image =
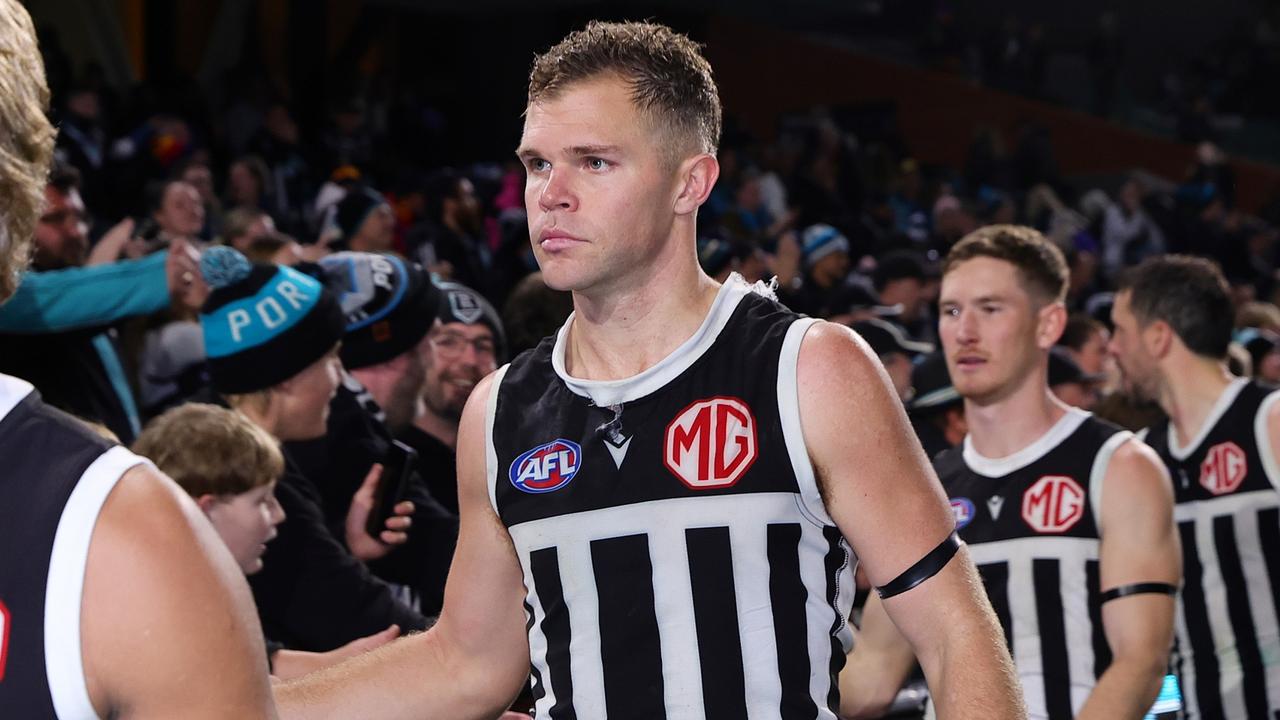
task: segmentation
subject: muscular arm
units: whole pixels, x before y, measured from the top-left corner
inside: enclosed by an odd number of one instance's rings
[[[198,720],[233,717],[255,719],[274,718],[262,633],[244,577],[216,533],[189,498],[169,480],[146,465],[128,470],[112,491],[102,509],[90,543],[82,603],[82,654],[91,701],[101,717],[136,720],[182,717]]]
[[[861,625],[854,646],[840,675],[841,715],[848,720],[881,717],[887,710],[910,674],[915,661],[911,646],[899,632],[886,613],[881,600],[873,593],[864,608]]]
[[[808,333],[801,346],[798,376],[803,431],[829,513],[856,551],[873,586],[885,585],[934,549],[953,530],[954,520],[942,488],[933,474],[883,370],[863,342],[846,328],[819,322]],[[998,624],[966,550],[962,548],[941,571],[913,589],[885,601],[883,606],[919,657],[941,718],[954,718],[981,706],[984,718],[1025,718],[1021,694]]]
[[[460,426],[458,450],[461,523],[459,543],[445,593],[444,607],[438,623],[428,632],[402,639],[341,665],[276,688],[282,716],[312,720],[359,718],[377,720],[438,718],[452,720],[496,717],[513,700],[529,673],[529,662],[523,602],[524,588],[519,564],[508,534],[489,504],[485,458],[485,409],[491,387],[491,377],[477,386],[466,406]]]
[[[1173,490],[1159,458],[1144,444],[1132,440],[1120,446],[1112,458],[1104,479],[1101,518],[1100,582],[1102,591],[1136,583],[1157,582],[1177,586],[1181,578],[1180,544],[1173,518]],[[1079,720],[1142,718],[1154,702],[1168,665],[1173,631],[1174,597],[1160,594],[1140,594],[1111,600],[1102,606],[1102,621],[1114,660],[1097,683],[1078,716]]]

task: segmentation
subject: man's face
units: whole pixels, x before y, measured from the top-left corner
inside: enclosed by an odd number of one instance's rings
[[[41,270],[52,270],[83,265],[87,257],[88,247],[88,232],[85,207],[78,190],[72,188],[65,192],[49,185],[45,188],[46,207],[36,226],[34,266]]]
[[[843,280],[848,272],[850,262],[848,252],[837,251],[829,254],[816,261],[811,268],[811,275],[816,283],[821,287],[827,288],[837,284]]]
[[[356,235],[351,244],[367,252],[384,252],[392,249],[394,238],[394,215],[389,205],[382,203],[371,210],[357,231]]]
[[[481,324],[470,325],[458,322],[435,325],[419,348],[425,371],[425,382],[422,395],[428,410],[437,415],[455,421],[460,419],[465,403],[479,381],[497,368],[493,333],[487,325]]]
[[[1017,390],[1038,364],[1044,362],[1042,339],[1038,337],[1042,308],[1038,308],[1022,285],[1016,267],[1006,261],[978,256],[955,266],[943,277],[941,286],[939,332],[953,385],[962,396],[984,405],[1000,400]]]
[[[675,219],[673,204],[678,194],[676,175],[663,159],[663,145],[670,142],[645,119],[631,101],[629,86],[616,76],[607,75],[574,83],[555,96],[529,105],[519,155],[526,169],[525,201],[533,250],[547,285],[554,289],[582,291],[617,283],[621,278],[648,276],[655,257],[671,235]]]
[[[1109,333],[1104,329],[1098,329],[1090,334],[1088,338],[1078,351],[1072,351],[1071,355],[1085,374],[1096,375],[1106,371],[1107,349],[1109,342]]]
[[[185,182],[174,182],[167,186],[159,209],[155,215],[156,221],[164,232],[171,237],[183,237],[190,238],[196,236],[204,225],[204,208],[198,192],[195,187]]]
[[[1158,382],[1157,361],[1149,352],[1144,342],[1144,329],[1131,309],[1131,291],[1123,291],[1117,294],[1112,309],[1113,333],[1107,349],[1115,359],[1121,375],[1123,387],[1127,392],[1149,400],[1158,400]]]
[[[249,576],[262,569],[266,544],[276,536],[276,528],[286,517],[274,494],[276,482],[271,482],[243,493],[214,498],[211,503],[205,504],[205,513],[244,573]]]
[[[892,280],[886,283],[881,295],[882,302],[886,304],[902,304],[902,318],[906,321],[912,321],[918,318],[922,306],[925,301],[925,284],[917,278],[907,277]]]

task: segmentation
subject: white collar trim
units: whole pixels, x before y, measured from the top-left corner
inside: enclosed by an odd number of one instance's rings
[[[992,478],[1002,477],[1029,465],[1042,457],[1075,432],[1092,413],[1074,407],[1069,409],[1048,431],[1028,445],[1010,455],[1000,458],[988,458],[980,454],[973,446],[970,434],[966,435],[963,442],[963,457],[967,466],[977,474]]]

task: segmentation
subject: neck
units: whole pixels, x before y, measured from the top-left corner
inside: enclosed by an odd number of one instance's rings
[[[1044,370],[1037,370],[1025,378],[1020,388],[1002,399],[984,405],[969,397],[965,401],[965,418],[973,448],[984,457],[999,458],[1009,456],[1030,445],[1049,431],[1066,412],[1066,407],[1052,393],[1047,385]]]
[[[278,440],[282,439],[280,435],[280,422],[279,413],[272,410],[275,403],[269,401],[261,405],[255,400],[258,398],[253,398],[235,408],[256,425]]]
[[[414,418],[413,425],[423,432],[434,437],[442,443],[456,451],[458,427],[458,421],[447,418],[436,413],[423,405]]]
[[[689,259],[677,258],[647,267],[643,277],[636,285],[574,293],[575,314],[568,335],[565,357],[566,369],[575,377],[587,380],[616,380],[634,376],[657,364],[695,333],[706,317],[720,286],[703,273],[692,255]]]
[[[1162,378],[1158,401],[1160,406],[1169,417],[1180,443],[1184,444],[1197,435],[1222,393],[1233,380],[1223,363],[1187,354],[1187,356],[1171,356],[1162,363],[1161,372]]]

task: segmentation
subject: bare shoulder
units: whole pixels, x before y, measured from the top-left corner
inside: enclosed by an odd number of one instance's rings
[[[1155,495],[1168,497],[1171,503],[1172,495],[1172,488],[1166,468],[1155,451],[1136,437],[1120,444],[1115,450],[1108,465],[1106,478],[1108,495],[1117,488],[1130,493],[1140,493],[1146,496]]]
[[[125,472],[104,503],[90,543],[82,601],[82,651],[91,700],[104,716],[159,717],[182,706],[187,717],[213,717],[218,705],[233,708],[251,718],[272,716],[264,646],[253,602],[244,577],[222,542],[196,506],[175,483],[148,465],[138,465]],[[200,693],[190,693],[193,681],[202,685]]]
[[[803,378],[807,376],[820,380],[825,378],[830,381],[863,382],[880,377],[880,366],[865,341],[852,329],[842,325],[820,320],[812,325],[806,334],[801,346],[798,371]]]

